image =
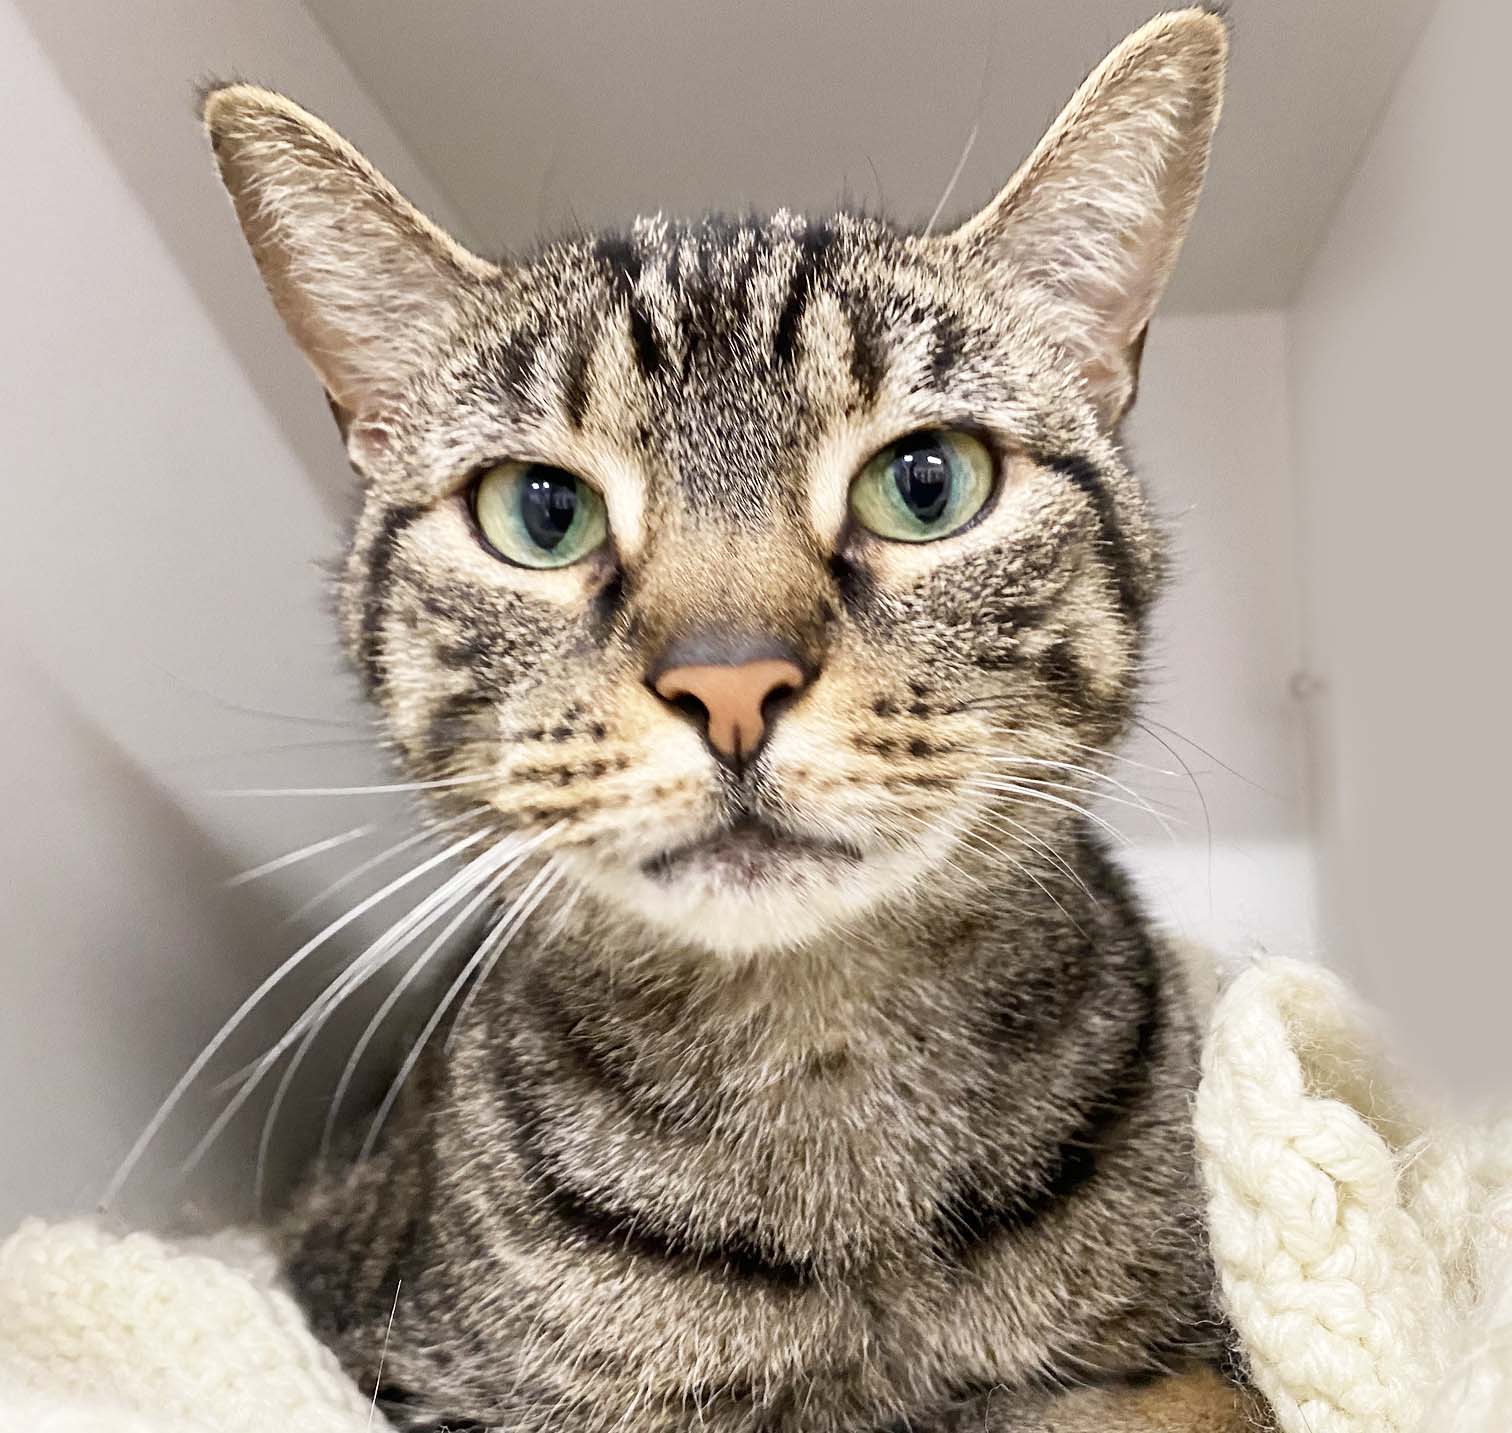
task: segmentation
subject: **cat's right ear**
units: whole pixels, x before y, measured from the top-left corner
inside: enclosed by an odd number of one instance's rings
[[[209,88],[202,97],[201,114],[237,217],[279,314],[324,384],[351,449],[382,447],[399,393],[429,363],[466,312],[470,295],[499,276],[497,268],[467,251],[416,209],[348,143],[317,118],[283,96],[251,85],[237,83]]]

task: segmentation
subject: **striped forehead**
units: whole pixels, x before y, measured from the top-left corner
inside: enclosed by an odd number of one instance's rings
[[[731,512],[746,521],[802,469],[806,449],[827,424],[873,403],[894,355],[880,306],[881,268],[872,257],[870,275],[835,225],[778,218],[766,224],[704,223],[685,227],[643,220],[629,236],[599,239],[590,250],[598,295],[583,311],[562,366],[561,409],[572,426],[608,425],[620,442],[643,453],[652,472],[675,485],[681,501],[697,513]]]

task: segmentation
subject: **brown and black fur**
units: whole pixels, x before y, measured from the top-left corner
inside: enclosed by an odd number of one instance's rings
[[[1222,25],[1193,10],[1157,20],[1108,60],[997,205],[953,234],[933,238],[862,218],[639,223],[625,235],[573,240],[505,265],[476,260],[414,213],[352,149],[285,99],[239,85],[211,92],[205,114],[227,184],[278,305],[329,389],[366,492],[341,591],[346,641],[409,772],[429,782],[452,831],[540,841],[519,879],[550,875],[542,900],[426,1054],[378,1151],[307,1189],[283,1229],[289,1278],[317,1329],[401,1427],[819,1433],[983,1427],[1026,1433],[1226,1433],[1251,1415],[1216,1367],[1224,1352],[1203,1242],[1188,1113],[1198,1035],[1187,989],[1079,809],[1136,702],[1144,620],[1161,575],[1158,538],[1116,441],[1146,324],[1196,197],[1222,82]],[[994,452],[998,491],[980,521],[938,544],[891,544],[860,530],[845,508],[848,481],[873,451],[921,427],[971,430]],[[465,496],[471,476],[506,457],[577,471],[606,493],[613,541],[573,569],[511,569],[476,540]],[[807,675],[753,762],[722,764],[648,682],[669,652],[757,642],[788,655]],[[665,877],[668,853],[750,820],[845,848],[848,860],[750,890]]]

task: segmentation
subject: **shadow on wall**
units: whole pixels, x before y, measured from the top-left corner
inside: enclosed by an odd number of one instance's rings
[[[6,899],[0,903],[0,956],[7,1007],[27,1014],[9,1024],[0,1047],[0,1142],[7,1176],[0,1183],[0,1229],[26,1216],[82,1212],[100,1198],[112,1171],[209,1032],[268,969],[269,940],[285,913],[258,887],[227,890],[234,863],[109,737],[77,712],[51,681],[14,646],[0,639],[0,723],[7,745],[30,756],[0,768],[0,868],[6,872]],[[117,1211],[142,1222],[156,1208],[181,1207],[211,1223],[247,1216],[247,1178],[262,1108],[249,1108],[195,1177],[180,1186],[173,1172],[223,1102],[201,1081],[171,1122]],[[286,1179],[291,1151],[283,1151],[273,1183]],[[285,1013],[305,992],[292,992],[272,1013]]]
[[[12,0],[121,174],[293,451],[301,454],[326,506],[338,519],[348,512],[352,498],[349,475],[318,388],[270,318],[265,294],[229,214],[195,115],[195,83],[228,70],[320,98],[331,119],[381,149],[390,177],[444,223],[450,220],[449,207],[426,180],[298,0],[279,0],[249,8],[229,0],[163,0],[150,6],[91,6],[86,23],[78,8],[42,0]],[[101,284],[110,283],[108,261],[98,270]]]

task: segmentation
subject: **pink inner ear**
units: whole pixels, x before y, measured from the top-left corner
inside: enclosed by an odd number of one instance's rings
[[[953,235],[976,255],[1011,266],[1042,291],[1044,324],[1078,360],[1085,387],[1109,427],[1117,422],[1133,398],[1142,334],[1170,275],[1197,200],[1222,96],[1227,39],[1220,19],[1189,9],[1159,17],[1120,45],[1088,78],[1036,149],[997,198]]]
[[[393,441],[392,430],[380,420],[366,419],[353,421],[349,418],[347,424],[342,429],[351,459],[360,467],[367,462],[384,456],[389,450]],[[333,403],[333,410],[338,407]],[[342,420],[338,417],[339,426]]]

